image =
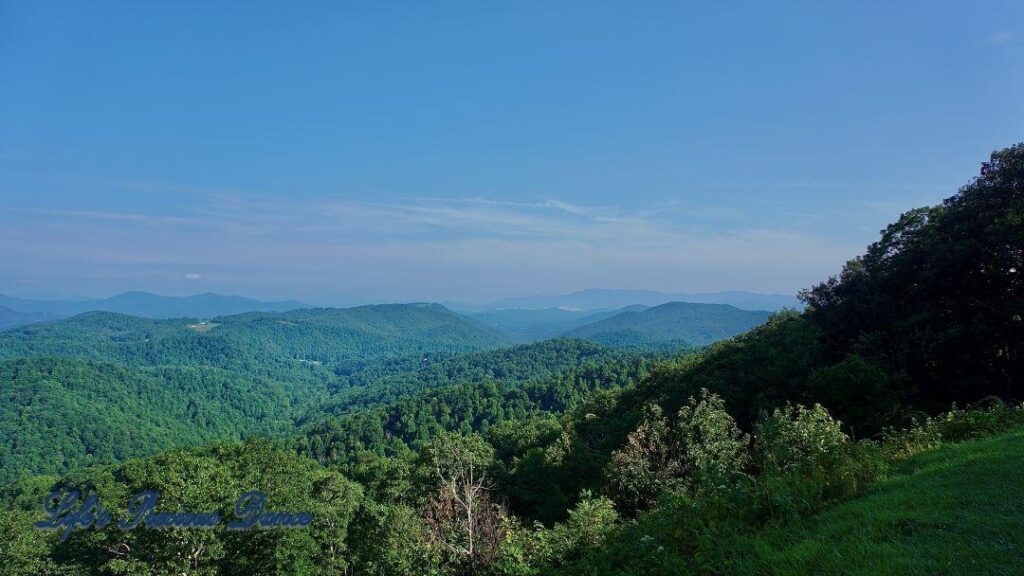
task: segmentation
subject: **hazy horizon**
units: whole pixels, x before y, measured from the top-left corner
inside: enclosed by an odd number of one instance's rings
[[[531,293],[567,293],[594,286],[679,292],[740,290],[791,295],[836,273],[906,209],[938,203],[968,181],[991,151],[1015,143],[1024,131],[1022,4],[996,1],[985,10],[952,1],[927,5],[738,4],[689,7],[679,3],[519,3],[501,7],[454,3],[441,6],[313,5],[288,10],[260,5],[53,2],[5,4],[0,25],[4,81],[0,86],[0,294],[102,297],[129,289],[166,294],[220,293],[315,302],[486,300]]]
[[[654,292],[667,296],[688,295],[707,295],[732,292],[771,297],[796,297],[796,294],[771,293],[742,290],[728,290],[705,292],[678,290],[667,291],[640,289],[620,289],[600,287],[593,287],[565,292],[548,292],[540,291],[512,294],[485,300],[467,300],[448,298],[429,299],[425,298],[415,298],[402,300],[372,299],[306,300],[294,297],[267,297],[242,293],[217,292],[213,291],[170,293],[131,289],[120,290],[110,293],[91,295],[72,294],[64,295],[50,295],[34,293],[10,293],[0,292],[0,296],[5,296],[25,300],[50,301],[85,301],[102,300],[132,293],[141,293],[163,297],[185,298],[212,294],[218,296],[243,298],[268,303],[294,301],[307,305],[322,307],[345,307],[365,305],[428,302],[449,305],[482,306],[492,304],[507,299],[519,298],[568,296],[591,291]]]

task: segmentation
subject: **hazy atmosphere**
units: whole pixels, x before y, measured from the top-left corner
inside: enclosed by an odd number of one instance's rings
[[[969,3],[857,3],[846,8],[810,2],[689,8],[682,3],[649,3],[639,12],[617,3],[513,3],[497,9],[458,4],[363,4],[341,11],[331,2],[298,8],[262,3],[242,11],[230,3],[3,3],[0,18],[0,293],[28,297],[104,297],[127,289],[187,295],[208,291],[332,304],[394,300],[476,300],[603,287],[697,292],[733,289],[792,294],[837,271],[903,209],[937,203],[964,182],[994,147],[1013,143],[1024,127],[1022,6],[1016,2],[995,2],[982,12]]]

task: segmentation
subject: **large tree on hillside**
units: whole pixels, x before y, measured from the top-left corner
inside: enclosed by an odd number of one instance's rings
[[[972,401],[992,394],[1016,399],[1024,396],[1024,181],[1024,143],[993,153],[982,174],[940,205],[908,211],[886,229],[864,255],[847,263],[841,274],[803,293],[810,317],[823,328],[826,346],[836,361],[852,353],[870,357],[909,377],[915,388],[909,393],[913,400],[940,408],[952,401]]]

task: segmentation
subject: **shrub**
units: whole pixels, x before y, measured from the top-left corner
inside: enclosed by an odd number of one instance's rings
[[[681,409],[671,427],[659,406],[651,404],[645,408],[645,415],[637,429],[628,436],[626,446],[614,452],[606,472],[610,489],[616,501],[626,513],[634,513],[651,508],[661,493],[689,489],[696,492],[714,491],[729,485],[741,474],[746,461],[749,437],[741,432],[732,417],[725,411],[724,400],[703,388],[697,397],[692,397]]]
[[[755,430],[755,450],[762,469],[768,473],[784,473],[802,469],[813,469],[828,461],[837,459],[848,442],[848,437],[842,431],[840,422],[836,420],[820,405],[809,408],[787,404],[785,408],[777,409],[769,416],[762,418],[757,424]]]
[[[855,493],[865,473],[861,459],[852,457],[857,453],[841,429],[841,423],[831,417],[825,409],[819,405],[812,407],[788,405],[759,420],[755,429],[755,458],[761,473],[753,488],[759,493],[760,514],[771,519],[802,514],[821,507],[826,502]]]
[[[563,560],[579,558],[589,549],[600,548],[615,526],[618,516],[612,501],[606,497],[594,497],[589,491],[585,491],[576,507],[569,512],[569,518],[563,523],[557,524],[551,532],[551,549],[556,558]]]
[[[723,399],[703,388],[698,399],[691,398],[687,405],[680,409],[676,423],[674,438],[684,467],[690,478],[690,484],[697,490],[711,489],[716,490],[728,486],[742,471],[747,459],[747,448],[749,444],[749,436],[741,432],[733,418],[726,412]]]
[[[966,409],[957,408],[955,404],[950,411],[934,419],[931,423],[941,436],[942,440],[946,442],[957,442],[990,436],[1007,431],[1016,426],[1024,424],[1024,405],[1010,405],[995,397],[990,397]]]
[[[903,429],[887,428],[882,431],[880,445],[884,453],[890,458],[896,460],[908,458],[914,455],[940,446],[942,442],[942,435],[931,418],[920,419],[914,416],[909,427]]]
[[[892,458],[899,459],[908,457],[920,452],[935,448],[945,442],[960,442],[995,435],[1024,424],[1024,405],[1010,405],[995,397],[991,397],[964,409],[959,408],[954,404],[951,410],[933,418],[912,418],[910,426],[903,429],[890,428],[883,431],[881,443],[884,451]]]

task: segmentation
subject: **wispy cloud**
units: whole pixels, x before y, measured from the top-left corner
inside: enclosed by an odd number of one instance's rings
[[[1001,46],[1010,44],[1016,42],[1017,36],[1015,32],[1008,30],[1002,30],[985,37],[982,41],[985,44],[995,46]]]
[[[338,291],[384,299],[470,297],[488,297],[538,289],[553,290],[600,286],[686,290],[737,288],[791,292],[821,278],[858,251],[859,246],[839,245],[798,226],[772,229],[730,213],[701,215],[715,225],[693,225],[694,214],[684,203],[674,202],[643,211],[546,199],[530,202],[478,197],[454,198],[408,197],[380,201],[322,198],[296,202],[238,193],[217,192],[197,195],[191,202],[174,203],[176,212],[77,210],[21,210],[21,217],[0,216],[0,260],[26,278],[69,273],[91,276],[97,282],[113,282],[115,278],[168,278],[167,282],[204,282],[210,289],[285,294]],[[216,283],[195,271],[217,268]]]

